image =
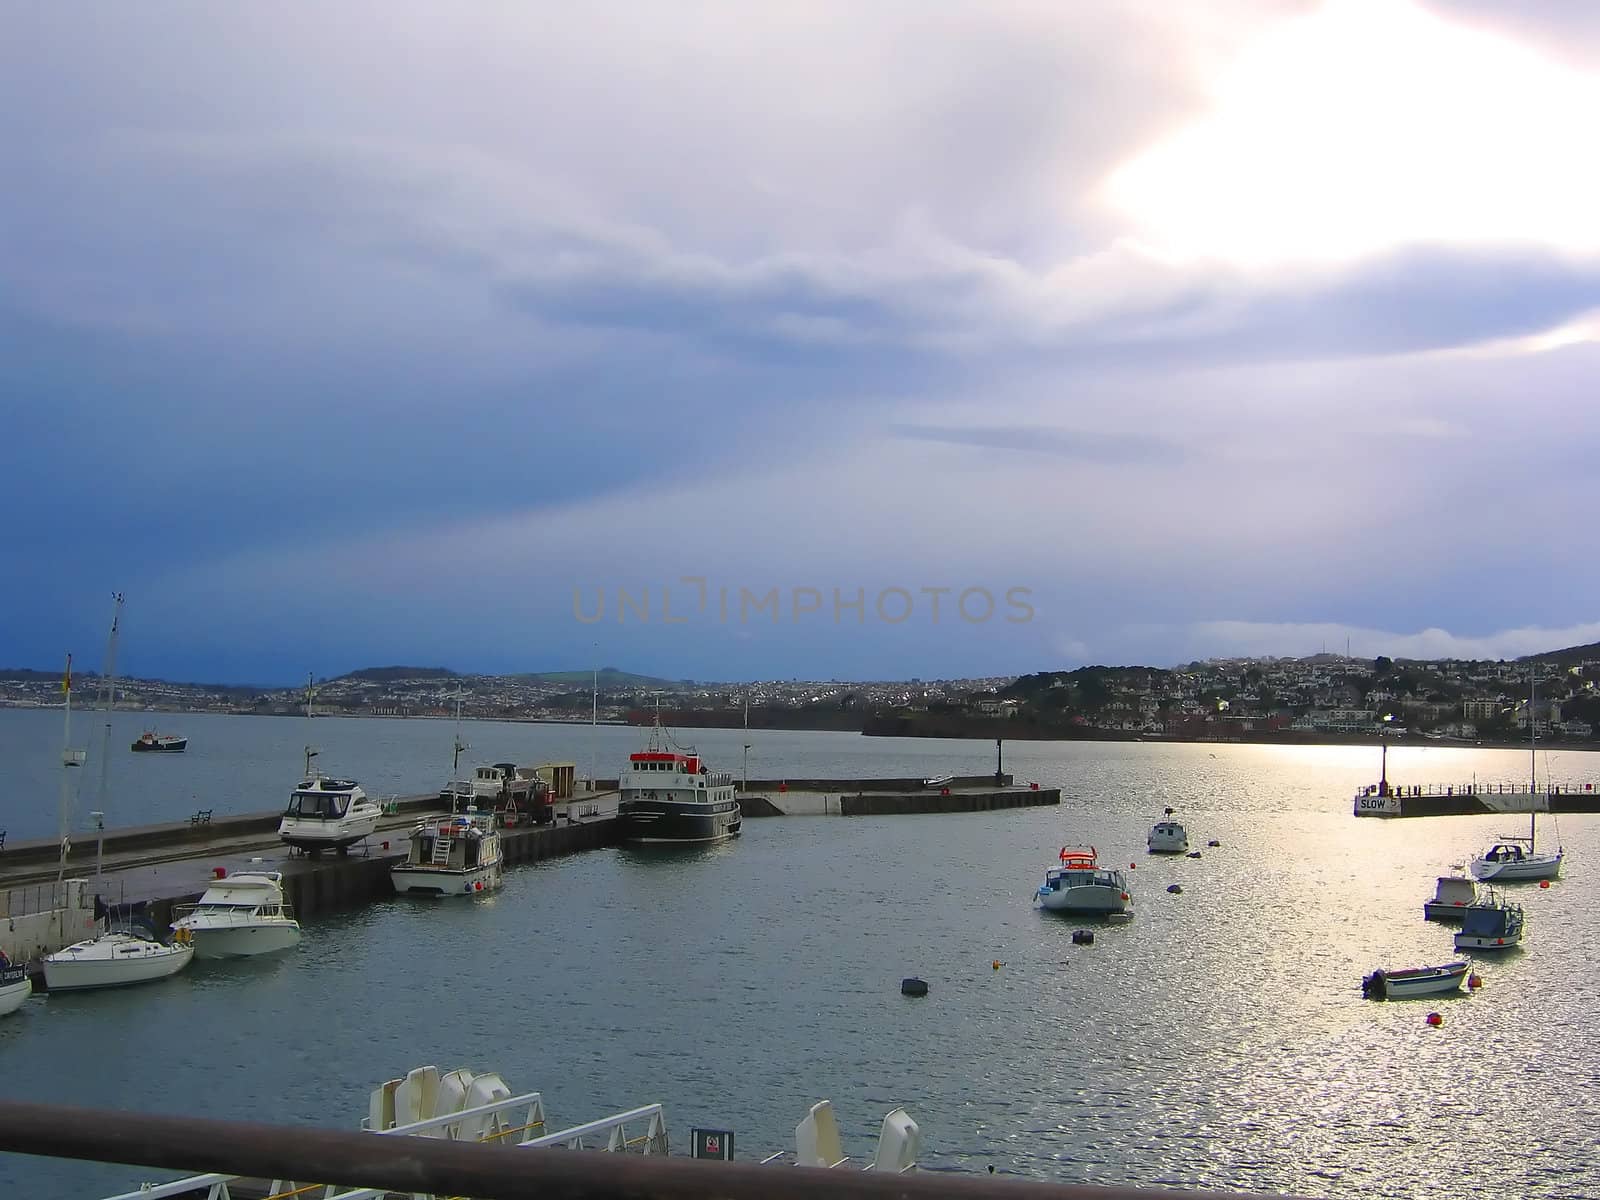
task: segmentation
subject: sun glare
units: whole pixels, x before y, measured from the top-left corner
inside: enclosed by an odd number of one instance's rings
[[[1104,182],[1103,198],[1136,226],[1137,236],[1175,255],[1259,267],[1294,261],[1339,262],[1409,243],[1534,242],[1574,251],[1600,247],[1600,158],[1593,153],[1593,131],[1600,118],[1600,80],[1550,61],[1511,41],[1446,21],[1395,0],[1333,0],[1314,15],[1283,24],[1257,41],[1213,83],[1210,112],[1118,167]]]

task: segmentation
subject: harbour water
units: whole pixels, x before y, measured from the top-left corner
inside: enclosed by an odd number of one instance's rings
[[[1509,828],[1495,816],[1385,822],[1352,818],[1349,797],[1377,765],[1367,750],[1179,745],[1007,744],[1006,769],[1064,791],[1062,807],[952,816],[751,820],[736,843],[686,852],[601,851],[516,869],[493,898],[457,903],[391,901],[309,924],[300,950],[270,961],[198,964],[172,981],[123,991],[39,999],[0,1023],[0,1095],[13,1098],[355,1128],[372,1085],[422,1063],[498,1070],[516,1090],[543,1090],[553,1122],[567,1125],[650,1100],[664,1101],[677,1147],[694,1124],[734,1129],[741,1160],[791,1145],[793,1126],[817,1098],[835,1101],[849,1152],[868,1153],[883,1113],[904,1103],[924,1128],[924,1165],[1078,1182],[1230,1188],[1329,1196],[1597,1196],[1600,1186],[1586,1096],[1600,1074],[1588,953],[1599,932],[1600,817],[1541,818],[1540,832],[1564,843],[1569,861],[1560,883],[1515,889],[1529,913],[1525,946],[1479,964],[1485,988],[1459,998],[1377,1003],[1361,1000],[1360,977],[1375,967],[1448,961],[1451,930],[1421,920],[1434,878]],[[183,718],[190,756],[112,763],[113,824],[181,816],[208,792],[221,812],[275,807],[295,777],[308,723],[262,718]],[[759,733],[752,775],[925,775],[993,769],[993,744],[866,739],[838,733]],[[316,720],[322,764],[386,791],[423,792],[447,775],[450,725],[441,722]],[[1030,895],[1059,846],[1082,841],[1131,871],[1136,919],[1072,946],[1073,923],[1035,910]],[[52,833],[60,713],[0,713],[7,788],[0,826]],[[105,1195],[158,1173],[0,1156],[0,1195]],[[468,723],[472,760],[562,758],[586,766],[588,728]],[[1431,749],[1390,754],[1392,779],[1517,778],[1525,754]],[[1143,835],[1164,804],[1176,806],[1202,859],[1145,856]],[[741,730],[688,733],[716,766],[738,769]],[[635,744],[637,730],[601,729],[600,774]],[[1552,755],[1553,777],[1585,778],[1590,759]],[[901,997],[897,983],[915,973],[932,984],[925,1000]]]

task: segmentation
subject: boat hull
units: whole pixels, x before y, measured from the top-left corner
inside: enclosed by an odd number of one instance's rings
[[[146,743],[142,742],[134,742],[131,747],[133,752],[142,753],[182,753],[186,751],[187,745],[187,738],[164,742]]]
[[[51,993],[125,986],[166,978],[187,967],[194,957],[193,946],[161,946],[156,950],[117,957],[76,954],[72,952],[92,943],[80,943],[45,958],[43,966],[46,987]]]
[[[376,832],[379,814],[375,813],[368,816],[355,817],[337,821],[321,821],[303,818],[284,818],[280,825],[279,838],[292,848],[310,852],[332,849],[341,850],[360,842]]]
[[[225,927],[187,926],[197,958],[209,960],[257,956],[291,949],[298,945],[302,937],[299,925],[294,922],[265,922]]]
[[[497,890],[503,882],[501,861],[464,870],[452,870],[422,866],[399,865],[391,869],[391,883],[398,894],[428,895],[438,897],[467,896]]]
[[[0,971],[0,1016],[7,1015],[20,1009],[32,995],[33,986],[24,968],[18,967]]]
[[[1502,935],[1484,935],[1464,933],[1457,933],[1454,938],[1454,946],[1458,950],[1496,951],[1509,949],[1522,941],[1522,930],[1519,926],[1515,931]]]
[[[1379,971],[1363,980],[1363,992],[1371,998],[1401,999],[1446,994],[1459,991],[1467,975],[1469,963],[1459,962],[1436,968],[1424,968],[1394,972]]]
[[[1038,894],[1039,903],[1044,908],[1051,911],[1097,915],[1102,915],[1127,912],[1130,903],[1119,890],[1098,886],[1081,886],[1046,891],[1042,889]]]
[[[692,844],[718,842],[737,836],[741,832],[742,816],[736,799],[706,803],[654,800],[625,800],[618,806],[623,840],[635,844]]]
[[[1531,858],[1498,862],[1482,859],[1474,861],[1471,868],[1473,876],[1480,881],[1506,882],[1556,880],[1559,876],[1562,857],[1537,855]]]

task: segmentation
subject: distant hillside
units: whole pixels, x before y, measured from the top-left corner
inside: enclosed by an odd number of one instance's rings
[[[1551,663],[1564,666],[1575,665],[1584,661],[1600,660],[1600,642],[1597,642],[1524,656],[1516,661]]]
[[[337,679],[376,682],[383,683],[406,679],[452,679],[460,677],[456,672],[440,667],[387,666],[381,667],[365,668],[350,672]]]
[[[694,682],[689,680],[670,680],[631,673],[612,667],[605,667],[598,672],[598,685],[603,688],[678,687]],[[559,671],[519,674],[510,678],[531,682],[570,684],[589,684],[595,680],[595,673],[591,670]]]

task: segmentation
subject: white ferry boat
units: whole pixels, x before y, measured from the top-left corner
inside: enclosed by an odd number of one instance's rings
[[[696,754],[679,752],[668,747],[658,719],[647,750],[631,754],[619,781],[619,813],[623,839],[635,843],[711,843],[738,836],[743,822],[731,773],[712,773]]]
[[[494,813],[468,808],[465,813],[424,818],[412,833],[408,858],[391,869],[391,880],[397,893],[448,896],[480,894],[498,889],[502,881],[502,849]]]

